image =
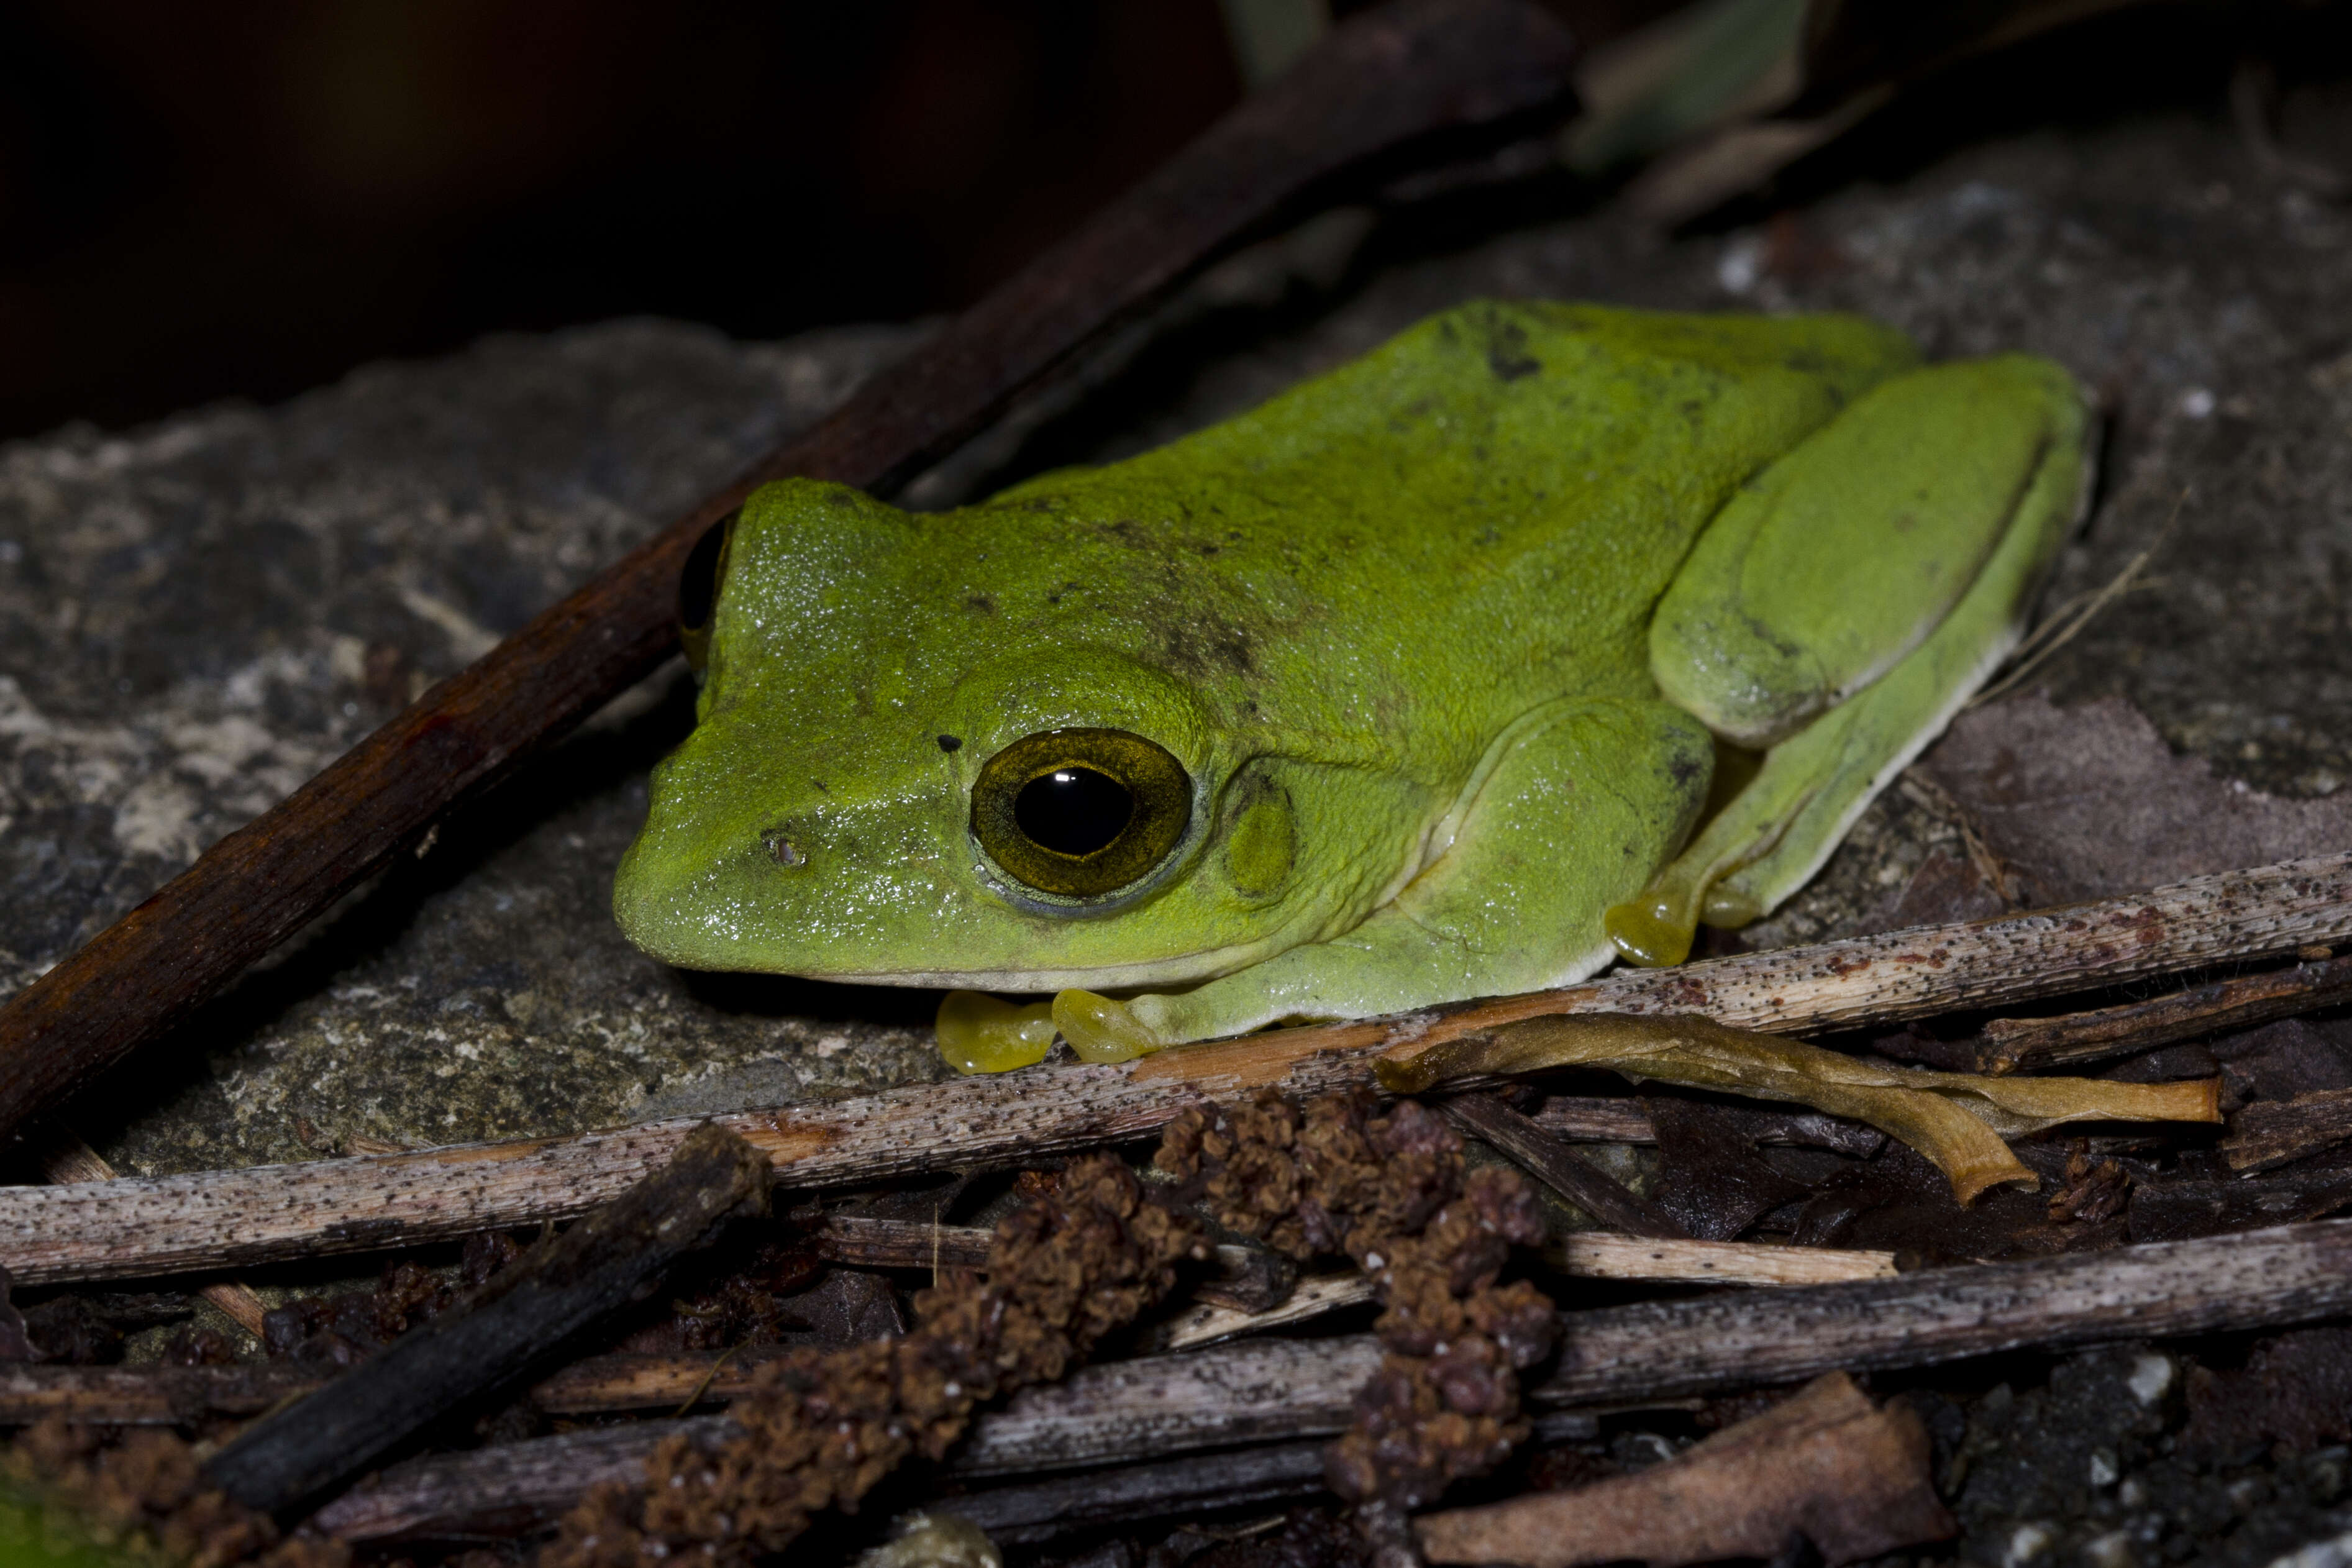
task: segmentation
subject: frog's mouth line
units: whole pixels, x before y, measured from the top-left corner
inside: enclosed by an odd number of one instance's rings
[[[1069,988],[1111,992],[1141,988],[1162,990],[1181,989],[1238,971],[1293,944],[1273,939],[1164,959],[1110,966],[990,971],[936,970],[877,973],[829,973],[802,976],[840,984],[986,991],[994,993],[1048,994]]]

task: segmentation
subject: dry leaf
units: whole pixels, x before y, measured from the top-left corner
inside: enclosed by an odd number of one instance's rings
[[[1971,817],[1993,850],[2025,879],[2032,904],[2053,904],[2125,893],[2227,869],[2335,851],[2352,842],[2352,791],[2314,800],[2274,796],[2216,774],[2206,760],[2175,753],[2147,717],[2126,700],[2113,697],[2063,709],[2039,697],[2008,699],[1961,715],[1919,768]]]
[[[1414,1094],[1445,1079],[1474,1075],[1495,1077],[1569,1067],[1610,1068],[1637,1081],[1654,1080],[1808,1105],[1867,1122],[1908,1143],[1943,1170],[1963,1205],[1999,1182],[2037,1183],[2002,1140],[2066,1122],[2087,1120],[2219,1121],[2219,1079],[2132,1084],[2075,1078],[1990,1077],[1906,1068],[1858,1058],[1775,1036],[1729,1027],[1698,1016],[1595,1014],[1531,1019],[1480,1035],[1428,1045],[1394,1047],[1376,1065],[1384,1088]]]
[[[1784,1403],[1715,1435],[1672,1460],[1634,1474],[1566,1491],[1531,1493],[1497,1505],[1435,1513],[1415,1525],[1427,1559],[1437,1563],[1507,1563],[1545,1568],[1629,1559],[1644,1560],[1657,1568],[1735,1557],[1776,1558],[1801,1531],[1832,1566],[1952,1535],[1955,1522],[1938,1500],[1928,1477],[1929,1441],[1916,1415],[1906,1409],[1876,1409],[1843,1373],[1820,1377]]]

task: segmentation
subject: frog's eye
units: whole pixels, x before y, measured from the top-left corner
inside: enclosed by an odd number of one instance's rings
[[[739,506],[711,524],[694,545],[681,572],[678,596],[678,618],[681,640],[689,665],[698,676],[706,666],[713,617],[727,564],[733,528],[741,512]]]
[[[971,827],[979,843],[1006,873],[1034,889],[1067,898],[1089,898],[1116,891],[1145,877],[1182,839],[1192,818],[1192,784],[1183,767],[1169,751],[1137,734],[1108,729],[1066,729],[1031,735],[1003,749],[983,764],[972,791]]]

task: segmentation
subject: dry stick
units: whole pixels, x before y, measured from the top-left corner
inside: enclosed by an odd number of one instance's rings
[[[1442,1103],[1444,1115],[1459,1129],[1493,1145],[1591,1217],[1612,1228],[1646,1238],[1687,1238],[1688,1231],[1667,1213],[1571,1152],[1528,1118],[1515,1110],[1498,1096],[1486,1091],[1452,1095]]]
[[[1302,1096],[1370,1082],[1370,1060],[1389,1047],[1465,1037],[1527,1018],[1581,1013],[1700,1014],[1731,1025],[1794,1034],[1997,1005],[2352,938],[2352,851],[2188,881],[2141,895],[1605,977],[1554,991],[1433,1008],[1400,1016],[1283,1030],[1171,1050],[1123,1066],[1045,1068],[715,1119],[769,1154],[782,1182],[801,1189],[863,1185],[945,1170],[999,1168],[1152,1134],[1186,1107],[1272,1085]],[[142,1277],[420,1243],[572,1216],[611,1199],[670,1154],[695,1122],[681,1119],[583,1135],[68,1186],[0,1188],[0,1263],[25,1284]]]
[[[678,1258],[711,1242],[732,1219],[767,1212],[771,1172],[760,1153],[723,1129],[706,1125],[687,1139],[671,1163],[620,1199],[540,1245],[492,1279],[473,1300],[410,1332],[326,1389],[247,1428],[204,1466],[208,1479],[234,1500],[257,1510],[278,1513],[365,1470],[433,1422],[507,1384],[559,1351],[571,1337],[645,1296]]]
[[[1865,1158],[1884,1147],[1885,1135],[1864,1123],[1816,1111],[1785,1110],[1757,1105],[1722,1105],[1738,1121],[1740,1133],[1760,1143],[1824,1148]],[[1549,1096],[1527,1118],[1548,1134],[1571,1142],[1654,1144],[1657,1136],[1650,1116],[1640,1100],[1633,1098]]]
[[[929,1506],[982,1528],[999,1544],[1027,1544],[1100,1526],[1230,1510],[1323,1494],[1325,1445],[1297,1442],[1134,1466],[1038,1482],[938,1497]],[[1575,1413],[1554,1413],[1537,1419],[1529,1442],[1539,1445],[1591,1437],[1599,1429],[1593,1417]]]
[[[860,391],[820,426],[787,444],[360,743],[276,808],[214,846],[193,867],[0,1008],[0,1133],[58,1104],[175,1021],[530,753],[651,672],[677,647],[674,605],[680,569],[698,538],[761,481],[798,474],[883,491],[936,460],[1223,253],[1412,154],[1453,153],[1523,132],[1565,111],[1573,45],[1559,26],[1527,0],[1397,0],[1337,27],[1270,89],[1251,97],[1140,184]]]
[[[2079,1066],[2198,1037],[2303,1014],[2352,999],[2352,956],[2213,983],[2147,1001],[2045,1018],[2000,1018],[1987,1022],[1978,1051],[1978,1071],[2006,1073]]]
[[[2352,1089],[2308,1092],[2285,1101],[2256,1101],[2243,1107],[2231,1118],[2231,1133],[2219,1145],[2231,1169],[2243,1174],[2271,1170],[2352,1139]]]
[[[60,1184],[119,1180],[119,1172],[91,1147],[60,1124],[52,1123],[38,1128],[31,1141],[41,1148],[40,1163],[43,1174],[51,1182]],[[203,1287],[198,1293],[257,1341],[266,1338],[268,1307],[251,1289],[237,1281],[226,1279]]]
[[[2189,1241],[1906,1274],[1894,1279],[1706,1296],[1563,1314],[1563,1351],[1557,1370],[1528,1394],[1531,1403],[1554,1408],[1622,1405],[1803,1380],[1828,1372],[1922,1366],[2028,1346],[2049,1349],[2131,1339],[2275,1327],[2336,1316],[2352,1309],[2352,1221],[2327,1221]],[[962,1474],[1029,1473],[1160,1458],[1187,1451],[1328,1436],[1347,1426],[1353,1394],[1379,1363],[1380,1348],[1369,1335],[1310,1341],[1276,1340],[1084,1368],[1058,1385],[1030,1390],[981,1420],[951,1468]],[[656,1442],[680,1430],[713,1440],[731,1429],[723,1416],[686,1423],[656,1422],[414,1461],[328,1506],[317,1523],[353,1542],[401,1537],[510,1532],[557,1514],[598,1478],[634,1476]]]

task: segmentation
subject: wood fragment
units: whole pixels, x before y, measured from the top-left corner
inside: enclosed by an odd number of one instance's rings
[[[1147,1136],[1192,1105],[1274,1085],[1301,1096],[1367,1082],[1370,1059],[1400,1042],[1465,1038],[1524,1018],[1601,1012],[1701,1013],[1723,1022],[1785,1033],[1900,1021],[1955,1008],[1993,1006],[2154,973],[2352,938],[2352,852],[2192,880],[2148,894],[1646,971],[1620,972],[1558,991],[1465,1004],[1389,1018],[1287,1029],[1174,1049],[1123,1066],[1044,1068],[716,1119],[771,1155],[782,1180],[803,1189],[864,1185],[944,1170],[1001,1169],[1054,1153]],[[0,1233],[11,1275],[26,1285],[135,1278],[425,1242],[571,1217],[610,1199],[669,1155],[694,1122],[685,1118],[589,1134],[69,1186],[0,1188]]]
[[[1735,1557],[1776,1558],[1800,1532],[1833,1566],[1952,1535],[1958,1525],[1940,1502],[1928,1473],[1930,1441],[1916,1415],[1906,1408],[1875,1408],[1848,1376],[1839,1372],[1819,1378],[1790,1398],[1648,1469],[1563,1491],[1530,1493],[1494,1505],[1438,1512],[1417,1521],[1414,1529],[1428,1561],[1440,1563],[1505,1563],[1550,1568],[1634,1558],[1662,1568]]]
[[[194,865],[0,1007],[0,1133],[61,1101],[184,1014],[528,755],[656,668],[676,648],[675,602],[680,568],[702,533],[763,481],[796,473],[882,491],[912,476],[1126,326],[1220,254],[1417,156],[1454,156],[1527,134],[1569,111],[1574,44],[1559,24],[1525,0],[1404,0],[1349,19],[1265,90],[1252,94],[1166,164],[860,390],[827,420],[782,447],[372,734],[285,801],[209,847]]]
[[[2352,1171],[2336,1170],[2291,1175],[2239,1177],[2218,1180],[2179,1180],[2134,1184],[2128,1205],[2128,1234],[2135,1243],[2187,1239],[2323,1218],[2352,1206]]]
[[[1893,1278],[1896,1273],[1893,1252],[1693,1239],[1648,1239],[1595,1232],[1580,1232],[1559,1237],[1544,1251],[1548,1262],[1571,1275],[1590,1278],[1672,1283],[1758,1286],[1792,1286]]]
[[[2271,1170],[2352,1140],[2352,1089],[2306,1092],[2285,1101],[2256,1100],[2245,1105],[2231,1118],[2231,1132],[2219,1145],[2231,1169],[2244,1174]]]
[[[1149,1348],[1155,1351],[1190,1350],[1273,1329],[1286,1327],[1332,1312],[1369,1303],[1377,1298],[1373,1282],[1359,1271],[1314,1277],[1300,1280],[1287,1300],[1276,1306],[1255,1312],[1206,1303],[1193,1306],[1170,1319],[1149,1336]]]
[[[1325,1494],[1323,1444],[1308,1442],[1270,1446],[1096,1471],[1043,1481],[942,1496],[928,1506],[972,1522],[1000,1544],[1030,1544],[1091,1529],[1305,1499]],[[1542,1445],[1591,1437],[1598,1432],[1598,1421],[1581,1413],[1557,1412],[1537,1419],[1529,1441]]]
[[[1548,1133],[1566,1141],[1648,1145],[1657,1142],[1656,1130],[1640,1098],[1548,1096],[1528,1117]],[[1885,1135],[1863,1123],[1809,1110],[1790,1110],[1771,1106],[1726,1106],[1721,1107],[1738,1119],[1742,1132],[1758,1143],[1821,1148],[1865,1159],[1884,1147]]]
[[[205,1464],[207,1478],[232,1499],[259,1511],[278,1513],[366,1469],[427,1426],[467,1403],[494,1393],[560,1351],[573,1335],[646,1294],[677,1258],[710,1242],[732,1219],[767,1211],[770,1173],[763,1157],[725,1130],[708,1125],[688,1137],[666,1169],[498,1273],[470,1302],[419,1327],[327,1388],[247,1428]]]
[[[97,1366],[0,1363],[0,1426],[26,1426],[52,1416],[77,1425],[147,1426],[194,1424],[222,1417],[250,1417],[263,1414],[286,1400],[313,1392],[324,1380],[304,1369],[274,1365],[175,1366]]]
[[[1977,1050],[1979,1070],[1993,1073],[2028,1072],[2104,1060],[2209,1034],[2235,1030],[2352,1000],[2352,958],[2301,963],[2294,967],[2197,986],[2150,1000],[2044,1018],[1996,1018],[1985,1024]]]
[[[44,1176],[53,1184],[115,1181],[121,1173],[84,1141],[59,1123],[37,1124],[26,1139],[41,1150],[38,1160]],[[233,1279],[204,1285],[198,1294],[257,1340],[265,1338],[267,1306],[249,1288]]]
[[[2032,1345],[2045,1348],[2311,1322],[2352,1311],[2352,1221],[2327,1221],[2189,1241],[1911,1273],[1883,1279],[1717,1294],[1564,1313],[1559,1366],[1527,1394],[1537,1408],[1593,1411],[1801,1381],[1825,1373],[1929,1365]],[[1083,1368],[1057,1386],[1030,1389],[981,1419],[952,1468],[960,1474],[1009,1476],[1161,1459],[1186,1452],[1328,1436],[1348,1426],[1354,1394],[1380,1362],[1379,1345],[1368,1335],[1310,1340],[1266,1339]],[[599,1479],[631,1479],[656,1445],[674,1432],[714,1440],[730,1429],[723,1416],[680,1422],[653,1421],[407,1462],[329,1505],[317,1522],[352,1542],[512,1532],[554,1518]],[[486,1531],[483,1521],[524,1521]]]
[[[1493,1145],[1591,1217],[1611,1227],[1643,1237],[1686,1237],[1688,1233],[1670,1215],[1570,1150],[1497,1096],[1485,1091],[1454,1095],[1443,1102],[1444,1114],[1459,1129]]]

